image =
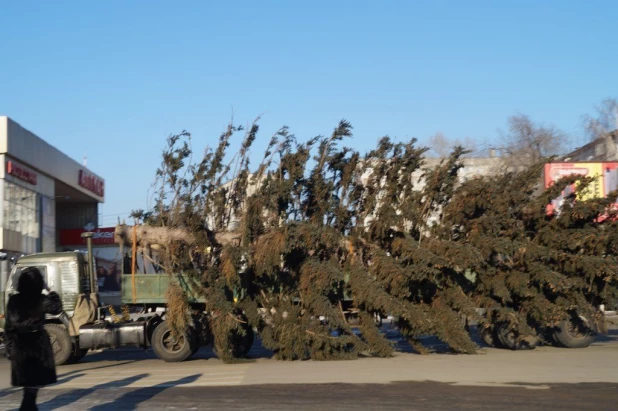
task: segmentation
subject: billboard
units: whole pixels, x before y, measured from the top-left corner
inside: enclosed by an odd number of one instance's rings
[[[544,166],[544,187],[548,188],[561,178],[572,175],[578,175],[588,177],[595,177],[598,179],[585,191],[577,193],[577,198],[581,200],[586,200],[594,198],[601,198],[607,196],[610,192],[618,189],[618,162],[588,162],[584,163],[549,163]],[[558,198],[554,199],[548,207],[548,212],[552,213],[555,210],[559,209],[567,196],[577,191],[577,183],[567,187]]]
[[[114,237],[115,227],[96,228],[86,227],[83,229],[69,229],[59,230],[59,238],[58,245],[59,251],[69,251],[76,250],[86,252],[86,240],[80,235],[87,231],[92,231],[94,234],[92,241],[93,245],[93,252],[96,263],[96,275],[98,283],[98,289],[102,296],[115,295],[120,295],[120,274],[122,270],[122,257],[120,254],[119,249],[114,242]]]

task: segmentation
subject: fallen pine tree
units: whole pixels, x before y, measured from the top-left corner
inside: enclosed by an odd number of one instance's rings
[[[559,214],[549,215],[545,207],[573,178],[564,180],[539,196],[536,192],[540,174],[539,164],[519,172],[505,171],[493,177],[459,181],[465,149],[456,147],[449,157],[432,169],[424,168],[425,149],[414,140],[398,144],[385,137],[379,140],[376,148],[363,155],[343,144],[352,136],[350,124],[342,120],[329,136],[320,136],[301,143],[284,127],[272,137],[259,166],[251,168],[249,151],[258,134],[257,122],[246,131],[239,150],[231,157],[227,153],[232,137],[243,129],[230,125],[220,137],[218,146],[193,163],[189,132],[170,137],[158,170],[154,209],[132,213],[142,223],[134,231],[122,225],[115,230],[117,243],[140,245],[168,274],[181,272],[195,281],[205,299],[217,353],[228,360],[239,355],[235,345],[245,332],[245,323],[258,331],[264,345],[282,359],[322,359],[355,358],[360,355],[389,356],[393,347],[381,332],[374,318],[392,315],[399,330],[419,352],[426,352],[418,338],[425,335],[435,335],[455,352],[472,354],[478,349],[468,333],[467,320],[479,320],[486,342],[511,348],[531,347],[540,341],[547,341],[557,325],[583,318],[590,329],[600,324],[595,307],[616,295],[615,224],[611,218],[598,225],[597,216],[608,211],[610,200],[568,201]],[[168,321],[179,330],[186,324],[184,295],[177,288],[168,293]],[[348,318],[353,311],[360,334],[355,333]],[[590,180],[579,178],[583,190]],[[479,315],[478,307],[486,310],[486,316]]]

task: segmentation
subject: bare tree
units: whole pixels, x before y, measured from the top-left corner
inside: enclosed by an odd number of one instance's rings
[[[464,138],[463,141],[459,139],[450,139],[443,132],[438,132],[428,139],[429,152],[429,156],[440,158],[446,158],[453,152],[454,148],[460,146],[466,149],[468,153],[475,153],[477,148],[475,140],[469,137]]]
[[[614,98],[607,98],[601,102],[601,104],[595,107],[595,116],[585,115],[583,118],[583,125],[585,130],[591,141],[595,140],[601,137],[606,137],[612,132],[618,130],[618,101]]]
[[[538,124],[532,121],[529,116],[522,114],[516,114],[508,118],[508,132],[503,135],[503,139],[504,145],[501,149],[513,164],[531,164],[537,162],[546,157],[559,154],[563,151],[566,145],[566,138],[564,133],[552,125],[547,126]]]
[[[453,144],[450,152],[452,152],[455,147],[460,146],[464,148],[468,151],[468,154],[464,154],[463,157],[469,157],[477,155],[480,149],[477,145],[477,143],[475,139],[471,137],[466,137],[462,140],[456,139]]]
[[[449,154],[451,146],[452,145],[449,139],[442,132],[438,132],[428,139],[429,150],[429,154],[439,158],[443,158]]]

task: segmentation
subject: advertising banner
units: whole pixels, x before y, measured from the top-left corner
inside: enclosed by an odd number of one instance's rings
[[[569,186],[565,189],[559,197],[554,200],[548,208],[548,212],[552,212],[560,207],[564,201],[564,198],[575,192],[578,199],[585,200],[605,197],[612,191],[618,189],[618,162],[592,162],[588,163],[550,163],[545,165],[544,172],[544,184],[546,189],[562,178],[571,175],[578,175],[588,177],[595,177],[598,179],[584,191],[577,192],[577,184]]]
[[[88,230],[94,233],[92,240],[93,246],[93,252],[96,264],[96,275],[98,283],[98,289],[102,296],[120,296],[120,276],[122,269],[122,257],[120,254],[119,249],[114,242],[114,237],[115,227],[111,227],[99,228],[87,227],[83,229],[67,229],[59,231],[59,249],[65,251],[71,251],[76,250],[85,252],[87,251],[85,239],[80,235]]]
[[[84,229],[65,229],[59,231],[59,246],[81,246],[86,244],[86,240],[80,236],[83,233],[87,231]],[[115,227],[106,227],[104,228],[99,228],[91,230],[94,234],[92,240],[93,245],[114,245],[114,237]]]

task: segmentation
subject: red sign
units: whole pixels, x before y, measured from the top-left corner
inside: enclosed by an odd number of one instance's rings
[[[103,180],[84,170],[79,170],[79,185],[89,191],[95,194],[100,197],[104,197],[104,184]]]
[[[86,239],[82,238],[81,234],[87,231],[81,229],[67,229],[59,231],[59,246],[67,246],[86,245]],[[92,240],[93,245],[105,245],[114,244],[114,237],[115,227],[108,227],[104,228],[99,228],[93,231],[94,233]]]
[[[33,185],[37,185],[37,174],[14,162],[10,160],[6,162],[6,170],[7,174],[11,175],[21,180]]]

